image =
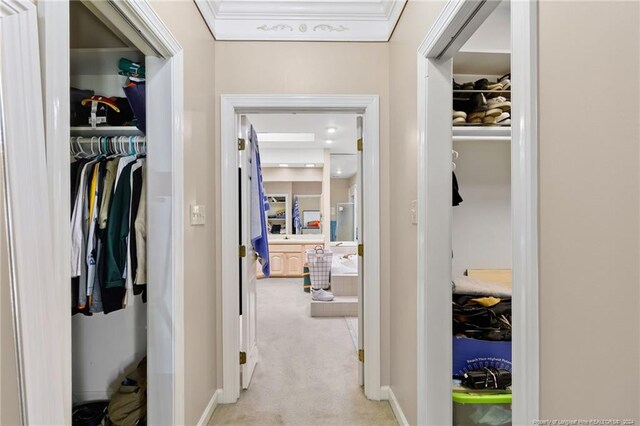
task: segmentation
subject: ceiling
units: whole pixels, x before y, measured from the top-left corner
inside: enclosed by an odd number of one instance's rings
[[[306,167],[308,163],[320,168],[324,165],[324,151],[328,150],[330,155],[331,171],[331,176],[338,178],[349,178],[357,173],[357,114],[351,113],[254,113],[247,116],[249,121],[254,127],[257,133],[260,146],[262,167],[278,167],[282,164],[292,167]],[[332,134],[329,129],[335,129]]]
[[[388,41],[407,0],[216,0],[195,0],[206,23],[217,40],[261,40],[284,41],[290,40],[307,41]]]

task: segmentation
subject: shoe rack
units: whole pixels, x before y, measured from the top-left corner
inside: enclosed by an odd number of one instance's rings
[[[510,127],[511,93],[510,73],[506,73],[501,77],[481,77],[475,80],[461,83],[453,81],[453,104],[452,123],[454,127]]]

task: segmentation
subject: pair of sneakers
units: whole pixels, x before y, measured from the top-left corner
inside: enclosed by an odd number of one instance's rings
[[[333,293],[327,290],[321,289],[313,289],[311,290],[312,300],[317,301],[331,301],[335,298],[334,297]]]

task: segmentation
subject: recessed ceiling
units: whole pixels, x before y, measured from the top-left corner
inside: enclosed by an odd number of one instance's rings
[[[308,163],[318,167],[323,167],[325,149],[330,154],[331,170],[331,177],[346,178],[353,176],[357,171],[357,114],[351,113],[253,113],[246,116],[257,132],[261,155],[261,160],[263,167],[277,167],[281,164],[286,164],[290,167],[306,167]],[[308,136],[313,135],[313,142],[309,136],[300,141],[294,139],[302,139],[302,135]]]
[[[293,40],[306,41],[388,41],[407,0],[282,0],[278,1],[268,0],[195,0],[206,23],[217,40],[260,40],[283,41]]]

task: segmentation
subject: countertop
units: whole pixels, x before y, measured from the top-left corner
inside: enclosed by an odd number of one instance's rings
[[[296,238],[284,239],[279,238],[277,239],[269,239],[269,243],[270,245],[277,244],[301,244],[305,245],[320,244],[324,244],[324,240],[322,239],[315,240],[305,239],[294,239]]]

